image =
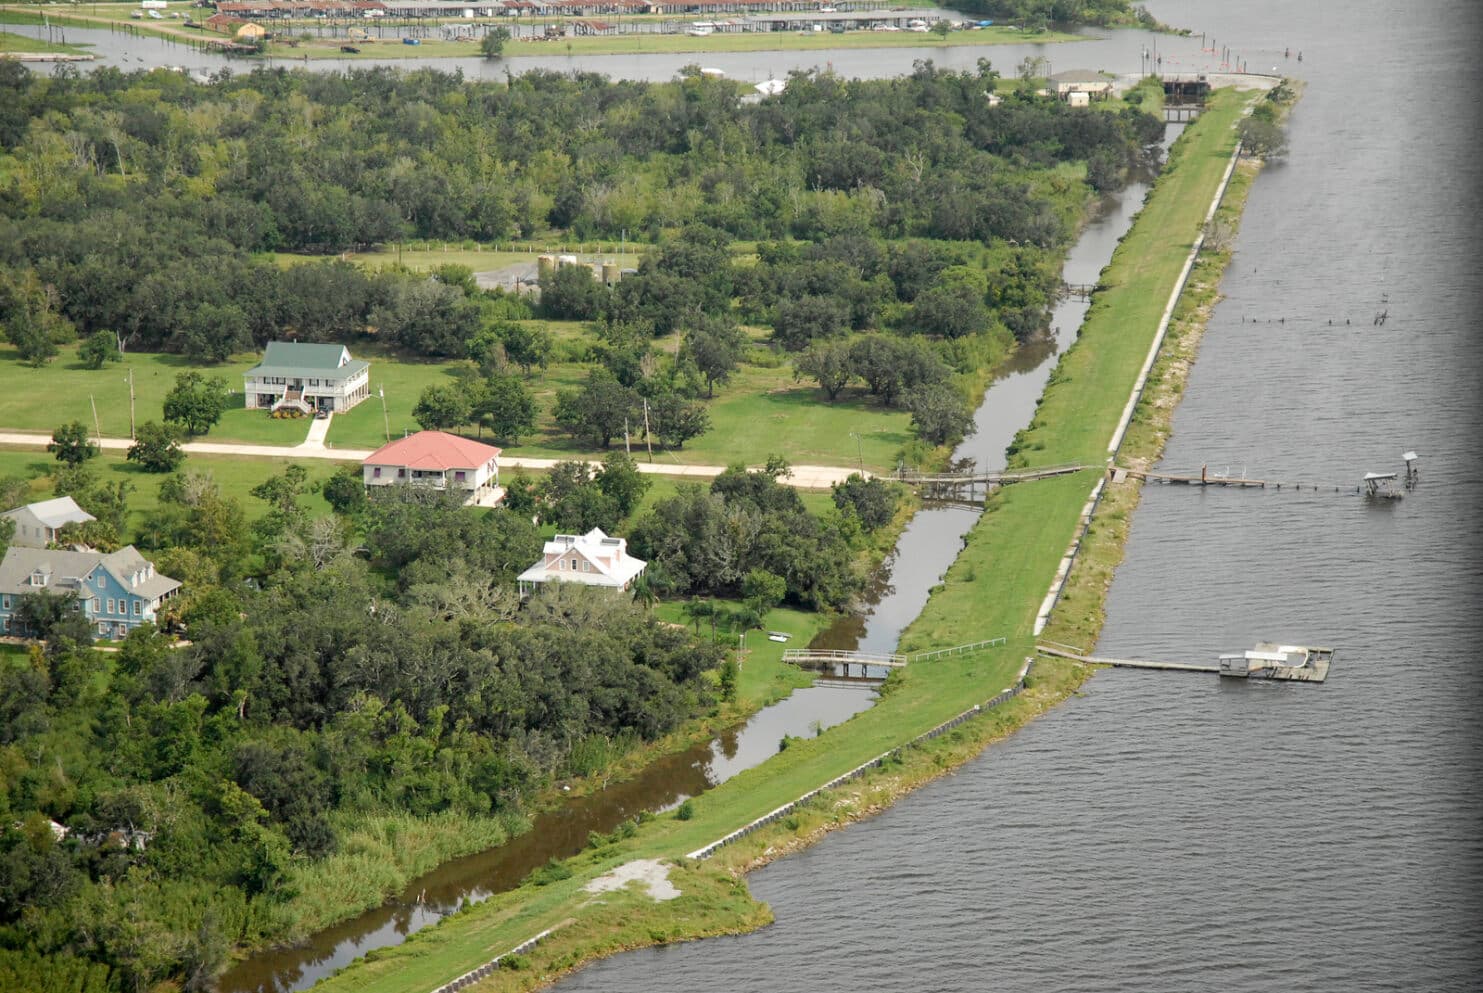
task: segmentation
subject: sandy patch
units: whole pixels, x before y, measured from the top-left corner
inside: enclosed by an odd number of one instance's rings
[[[589,882],[584,888],[587,892],[596,893],[622,889],[636,880],[643,883],[651,898],[660,901],[673,899],[681,895],[681,891],[669,881],[668,868],[661,860],[635,860],[618,867],[610,872]]]

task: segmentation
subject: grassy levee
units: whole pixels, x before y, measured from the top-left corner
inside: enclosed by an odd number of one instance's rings
[[[481,990],[526,989],[541,985],[586,961],[624,948],[750,929],[770,920],[769,911],[746,896],[738,875],[746,868],[811,840],[819,833],[877,809],[898,795],[958,764],[1070,693],[1086,675],[1081,666],[1042,662],[1022,696],[932,742],[906,749],[897,759],[698,865],[683,864],[672,875],[684,896],[658,904],[636,892],[597,898],[583,893],[582,883],[631,858],[681,856],[937,725],[1005,687],[1032,646],[1033,619],[1099,469],[1001,490],[973,530],[965,549],[902,639],[903,650],[945,646],[1003,634],[1011,640],[1004,649],[908,667],[877,706],[814,739],[795,742],[764,765],[743,774],[696,800],[690,821],[667,816],[643,827],[630,839],[597,843],[588,855],[568,861],[573,877],[544,887],[531,884],[467,909],[395,948],[381,950],[318,987],[323,990],[428,991],[548,928],[559,928],[549,939],[475,986]],[[1067,353],[1021,446],[1028,460],[1041,464],[1081,459],[1098,466],[1155,333],[1157,324],[1229,158],[1244,97],[1221,92],[1206,115],[1186,132],[1137,222],[1103,275],[1104,286],[1076,345]]]

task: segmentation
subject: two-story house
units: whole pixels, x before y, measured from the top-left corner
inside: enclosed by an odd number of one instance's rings
[[[499,448],[441,431],[422,431],[383,445],[363,461],[363,482],[367,488],[394,485],[413,485],[463,494],[464,505],[493,506],[503,498],[505,491],[499,484]]]
[[[35,503],[4,512],[0,517],[15,521],[15,528],[10,545],[44,548],[58,540],[58,532],[67,524],[92,522],[95,518],[80,508],[70,495]]]
[[[15,614],[23,597],[41,592],[76,596],[76,609],[82,611],[100,638],[121,638],[144,622],[155,622],[161,604],[176,594],[182,583],[161,574],[131,545],[111,553],[19,547],[9,547],[0,563],[0,633],[22,635],[30,633],[20,629]]]
[[[259,365],[244,373],[244,394],[247,407],[271,410],[286,406],[294,406],[306,412],[325,411],[337,413],[350,410],[369,396],[369,362],[352,359],[344,345],[288,342],[269,342]]]
[[[517,579],[521,596],[531,593],[540,585],[556,581],[627,590],[646,568],[647,563],[628,554],[626,550],[626,539],[607,535],[598,527],[582,535],[556,535],[544,544],[542,560],[523,572]]]

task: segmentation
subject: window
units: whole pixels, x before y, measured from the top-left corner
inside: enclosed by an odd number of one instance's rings
[[[382,474],[382,468],[378,466],[373,468],[373,478],[380,478]]]
[[[398,478],[405,478],[406,474],[406,468],[398,468]]]
[[[106,601],[106,614],[114,614],[114,599],[109,597]]]
[[[7,609],[11,609],[11,600],[10,595],[5,595],[0,598],[0,607]]]
[[[572,571],[576,571],[578,567],[578,561],[576,558],[572,558],[570,567]]]
[[[591,563],[583,561],[582,566],[582,571],[590,573],[591,569]]]
[[[107,631],[107,623],[100,623],[97,625],[98,633],[101,636],[106,635]]]
[[[310,386],[316,387],[320,385],[319,380],[315,378],[311,378],[308,382]]]
[[[455,481],[461,483],[465,481],[466,475],[465,471],[461,470],[455,470]]]
[[[135,617],[142,616],[142,601],[136,599],[133,603],[133,613]]]
[[[96,584],[97,588],[101,590],[105,588],[105,578],[100,574],[96,579]]]

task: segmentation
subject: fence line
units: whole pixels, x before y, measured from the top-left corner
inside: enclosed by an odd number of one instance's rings
[[[930,660],[935,658],[968,653],[1006,644],[1006,638],[1000,637],[952,647],[915,653],[909,657],[909,662],[917,662]]]
[[[901,745],[886,751],[836,778],[703,847],[687,854],[689,859],[706,859],[721,848],[745,837],[787,815],[821,794],[860,776],[910,747],[935,738],[958,726],[968,720],[1016,696],[1023,690],[1026,679],[1034,663],[1033,658],[1027,658],[1014,683],[983,703],[972,707],[943,723]]]
[[[983,703],[975,706],[907,742],[880,755],[710,844],[687,855],[690,859],[705,859],[723,847],[784,816],[824,792],[860,776],[910,747],[935,738],[958,726],[966,721],[1022,693],[1035,659],[1026,658],[1013,684]],[[486,978],[500,967],[502,960],[528,951],[564,925],[560,924],[541,932],[449,982],[434,989],[431,993],[454,993]],[[1004,643],[1006,639],[999,638],[974,644],[984,646]],[[958,646],[944,651],[966,650],[974,646]]]

